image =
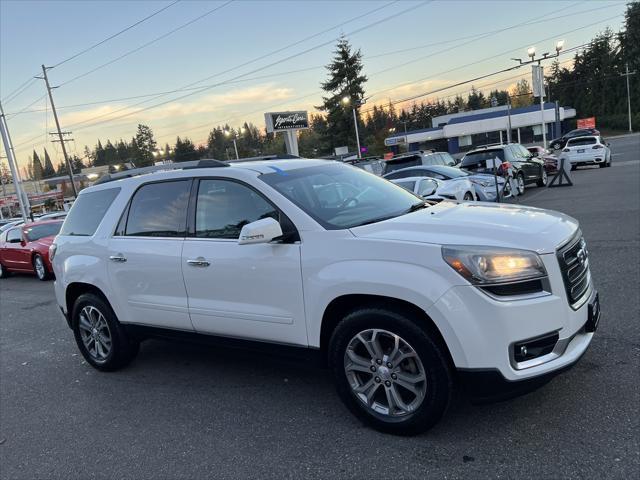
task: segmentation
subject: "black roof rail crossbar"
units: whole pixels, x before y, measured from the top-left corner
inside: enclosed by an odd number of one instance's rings
[[[236,159],[231,159],[226,162],[230,163],[235,163],[253,161],[274,160],[297,159],[302,158],[302,157],[290,154],[270,154],[268,155],[264,155],[252,157],[248,157]]]
[[[202,160],[156,165],[132,169],[117,173],[106,174],[99,178],[93,185],[97,185],[106,183],[117,180],[160,171],[193,169],[198,168],[205,168],[228,167],[230,164],[214,159],[202,159]]]

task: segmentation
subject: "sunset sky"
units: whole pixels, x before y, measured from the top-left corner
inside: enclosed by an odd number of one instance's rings
[[[382,103],[425,92],[515,65],[511,57],[526,57],[526,48],[535,44],[540,52],[553,51],[556,40],[565,39],[565,49],[586,43],[608,26],[618,32],[624,19],[625,1],[490,1],[259,1],[255,0],[217,1],[57,1],[0,0],[0,94],[19,162],[24,166],[34,148],[41,153],[46,146],[55,164],[62,160],[59,146],[51,143],[48,133],[55,129],[43,80],[28,81],[41,72],[41,64],[53,66],[132,25],[164,7],[168,8],[91,50],[48,70],[54,93],[62,128],[74,132],[69,152],[81,154],[85,144],[92,146],[99,140],[131,139],[139,122],[151,126],[159,144],[174,143],[177,135],[190,137],[196,144],[204,142],[211,127],[226,123],[235,126],[250,120],[263,129],[265,111],[310,109],[321,102],[319,83],[327,76],[323,66],[330,61],[336,38],[342,33],[362,51],[370,103]],[[476,87],[509,88],[520,77],[530,77],[530,70],[525,68],[476,82]],[[432,97],[444,98],[459,93],[466,95],[471,85],[449,89]],[[26,82],[27,88],[13,99],[11,94]],[[560,58],[569,62],[573,54]]]

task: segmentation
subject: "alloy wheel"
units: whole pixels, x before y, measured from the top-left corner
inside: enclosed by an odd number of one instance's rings
[[[386,330],[378,329],[369,329],[360,332],[352,338],[347,347],[344,357],[344,370],[353,394],[366,408],[380,415],[395,418],[405,416],[415,412],[424,400],[427,386],[425,370],[417,353],[409,343],[399,336]]]
[[[548,176],[546,170],[543,169],[542,174],[542,182],[543,186],[546,186],[548,181]]]
[[[517,187],[518,193],[519,195],[523,195],[525,191],[525,184],[524,179],[522,175],[518,175],[517,178]]]
[[[82,341],[89,355],[97,362],[105,362],[110,353],[112,346],[112,341],[111,332],[104,316],[98,309],[93,306],[85,306],[81,311],[79,317],[79,330]]]
[[[36,273],[39,279],[44,279],[46,275],[46,271],[42,257],[38,256],[36,256],[34,261]]]
[[[473,194],[472,196],[471,192],[466,192],[463,199],[466,201],[472,201],[473,199]]]

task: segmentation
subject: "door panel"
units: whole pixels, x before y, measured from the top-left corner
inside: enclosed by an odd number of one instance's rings
[[[195,331],[234,337],[267,340],[303,345],[307,344],[302,288],[299,244],[272,244],[238,245],[235,240],[185,239],[183,253],[183,272],[189,298],[189,310]],[[188,260],[201,258],[208,262],[210,266],[196,266],[188,264]]]
[[[126,317],[119,320],[126,323],[134,323],[185,330],[193,330],[188,311],[187,294],[182,277],[181,260],[183,239],[157,239],[114,237],[109,241],[108,256],[108,267],[111,284],[117,302]],[[125,260],[116,260],[119,256]]]
[[[285,217],[259,193],[243,183],[224,179],[200,179],[190,235],[185,239],[182,258],[182,268],[188,296],[190,317],[196,331],[227,336],[307,345],[300,258],[300,245],[296,243],[277,243],[238,245],[237,240],[243,225],[268,217],[276,218],[284,226]],[[282,231],[292,231],[287,227]]]

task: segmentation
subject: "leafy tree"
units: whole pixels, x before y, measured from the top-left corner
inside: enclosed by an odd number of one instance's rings
[[[326,112],[327,124],[327,136],[332,147],[355,145],[355,130],[352,109],[364,99],[365,92],[363,87],[368,78],[362,74],[362,54],[360,50],[353,52],[350,44],[345,37],[341,37],[338,41],[334,56],[330,64],[326,66],[328,73],[328,79],[321,83],[321,87],[328,95],[323,97],[323,104],[319,109]],[[350,105],[345,105],[342,101],[343,97],[350,99]]]
[[[148,125],[139,124],[135,138],[136,148],[135,154],[136,164],[139,166],[143,166],[152,165],[154,158],[153,153],[156,149],[156,142],[153,135],[152,129]]]
[[[520,79],[516,84],[511,90],[510,93],[512,106],[515,108],[528,106],[533,104],[533,100],[532,91],[531,87],[529,83],[526,79]]]
[[[33,178],[35,180],[41,180],[43,177],[43,167],[40,159],[36,151],[34,149],[33,154],[32,160]]]
[[[197,152],[193,143],[190,139],[186,138],[183,140],[178,136],[176,140],[175,148],[174,153],[176,162],[182,162],[196,160],[198,156]]]
[[[43,174],[43,178],[47,178],[54,177],[56,174],[56,170],[55,170],[48,153],[45,147],[44,152],[44,161]]]

